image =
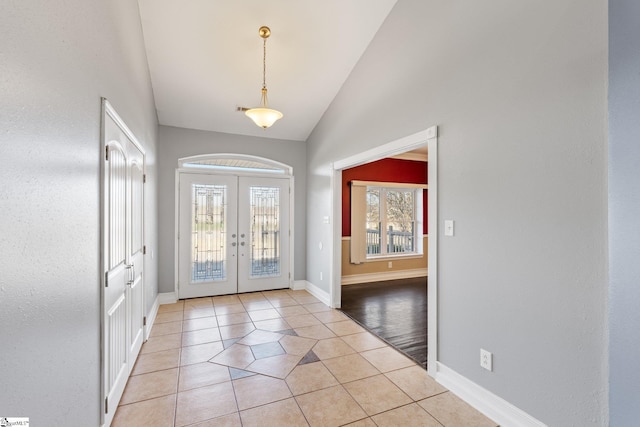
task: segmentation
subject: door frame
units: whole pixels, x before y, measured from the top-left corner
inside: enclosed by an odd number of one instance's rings
[[[178,166],[175,171],[174,198],[174,293],[177,301],[179,296],[179,224],[179,218],[180,173],[211,175],[227,175],[272,178],[276,177],[289,179],[289,249],[290,278],[288,280],[290,290],[293,288],[295,274],[294,253],[295,232],[294,209],[295,181],[292,167],[283,163],[267,158],[252,155],[228,153],[217,153],[192,156],[179,159]],[[186,167],[187,163],[220,160],[224,159],[252,161],[275,167],[283,173],[277,173],[251,172],[252,169],[228,171],[203,167]]]
[[[341,248],[342,230],[342,170],[353,167],[412,150],[426,145],[428,149],[428,234],[428,282],[427,293],[428,299],[427,316],[428,332],[427,339],[428,343],[427,370],[432,377],[437,373],[438,315],[438,226],[437,157],[438,129],[435,125],[422,131],[390,142],[358,154],[337,161],[331,164],[331,172],[332,232],[329,237],[330,259],[329,270],[330,274],[329,297],[332,308],[339,308],[341,304],[341,262],[342,252]]]
[[[100,158],[100,224],[101,228],[100,235],[99,260],[100,264],[100,340],[100,415],[101,425],[110,424],[113,419],[105,420],[107,391],[105,387],[106,377],[106,357],[105,353],[108,349],[105,342],[106,333],[105,314],[107,309],[105,295],[107,264],[107,252],[105,246],[108,240],[107,232],[109,219],[106,210],[108,206],[106,202],[106,182],[105,178],[106,168],[105,158],[107,146],[105,127],[107,117],[113,120],[116,124],[139,151],[142,155],[143,168],[143,176],[146,176],[146,152],[144,148],[107,99],[103,97],[101,101]],[[146,259],[143,255],[142,266],[142,293],[141,302],[143,319],[146,316],[146,276],[145,271]],[[145,204],[146,193],[143,189],[142,202],[143,217],[142,230],[142,245],[146,248],[146,230],[144,221],[146,202]],[[147,333],[143,325],[143,343]],[[127,376],[129,375],[134,365],[129,365]],[[120,402],[109,402],[117,406]]]

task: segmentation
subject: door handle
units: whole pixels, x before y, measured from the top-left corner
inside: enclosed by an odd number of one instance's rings
[[[234,247],[238,244],[236,242],[232,242],[232,246]]]
[[[245,242],[241,242],[240,245],[243,246],[245,245]]]
[[[129,280],[127,281],[127,285],[130,286],[132,285],[135,279],[135,270],[133,262],[132,264],[126,264],[126,267],[129,271]]]

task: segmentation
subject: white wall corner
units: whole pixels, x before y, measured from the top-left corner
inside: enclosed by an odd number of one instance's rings
[[[436,362],[437,367],[437,371],[434,377],[438,382],[465,401],[467,403],[500,425],[512,427],[547,427],[546,425],[508,402],[439,362]]]
[[[294,290],[305,290],[317,298],[323,303],[331,308],[330,300],[330,296],[328,292],[318,287],[310,282],[305,280],[295,281],[294,286]]]
[[[166,292],[164,293],[159,293],[157,298],[160,305],[165,304],[172,304],[177,302],[178,300],[175,292]]]
[[[307,281],[305,280],[295,280],[291,288],[293,290],[305,290],[306,288]]]

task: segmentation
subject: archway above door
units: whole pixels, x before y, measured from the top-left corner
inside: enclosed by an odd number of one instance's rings
[[[241,154],[223,153],[217,153],[215,154],[209,154],[192,156],[179,159],[178,168],[197,168],[222,171],[226,171],[247,172],[256,173],[293,175],[293,168],[286,164],[269,159],[257,156]]]

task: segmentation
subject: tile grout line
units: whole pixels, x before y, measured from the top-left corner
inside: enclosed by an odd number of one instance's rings
[[[237,412],[241,425],[243,424],[242,419],[240,412],[236,390],[235,384],[233,379],[231,375],[230,367],[227,367],[231,380],[231,384],[234,395],[234,399]]]
[[[297,406],[304,418],[308,426],[312,425],[304,412],[300,406],[299,402],[296,398],[296,396],[291,388],[291,386],[287,383],[286,379],[295,369],[295,368],[291,370],[291,371],[283,381],[284,381],[289,390],[291,394],[291,397]],[[301,366],[303,365],[298,365],[295,367]]]

